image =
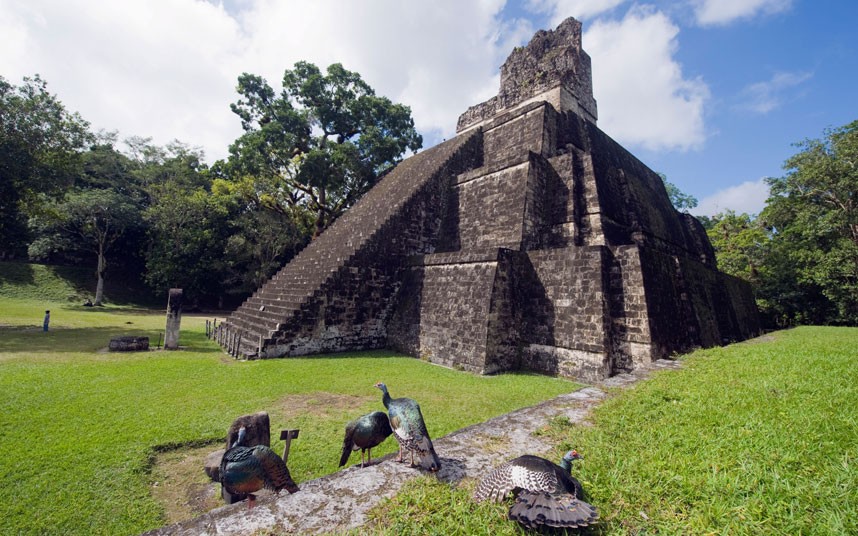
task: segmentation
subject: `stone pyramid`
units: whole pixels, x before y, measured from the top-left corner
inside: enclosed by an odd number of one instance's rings
[[[713,248],[698,220],[673,209],[661,178],[597,127],[597,108],[592,94],[590,58],[581,48],[581,24],[570,17],[553,31],[539,31],[527,46],[515,49],[502,67],[499,95],[471,108],[459,118],[456,137],[405,160],[243,304],[222,325],[220,341],[241,357],[264,358],[365,349],[389,348],[442,365],[484,374],[523,369],[587,380],[601,379],[675,353],[750,338],[761,331],[756,306],[749,284],[717,271]]]

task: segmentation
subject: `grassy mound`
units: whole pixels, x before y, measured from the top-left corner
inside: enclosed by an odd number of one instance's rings
[[[11,262],[0,262],[0,297],[66,303],[82,304],[86,298],[92,299],[95,293],[96,279],[92,269],[80,267],[58,266]],[[137,304],[156,305],[157,301],[152,295],[151,291],[138,282],[124,280],[121,274],[109,274],[105,281],[105,302],[124,305]]]

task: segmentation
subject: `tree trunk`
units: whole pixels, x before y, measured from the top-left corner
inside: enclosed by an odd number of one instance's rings
[[[97,284],[95,297],[93,305],[96,306],[101,306],[103,301],[104,271],[105,271],[106,263],[103,250],[103,245],[99,244],[97,268]]]
[[[326,192],[325,188],[320,188],[318,196],[318,209],[316,214],[315,229],[312,238],[313,239],[317,238],[325,229],[326,225],[325,211],[326,197]]]

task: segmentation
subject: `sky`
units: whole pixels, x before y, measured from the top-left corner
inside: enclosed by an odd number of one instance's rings
[[[369,0],[0,0],[0,75],[12,84],[21,85],[24,77],[39,74],[69,110],[80,113],[95,130],[116,131],[121,139],[133,136],[149,137],[158,146],[177,140],[203,150],[209,163],[228,156],[228,147],[242,132],[239,118],[229,110],[240,73],[260,74],[278,91],[284,70],[305,59],[324,68],[335,62],[359,73],[379,94],[409,106],[427,148],[455,135],[456,118],[466,109],[495,95],[499,88],[499,68],[514,47],[526,44],[538,29],[552,29],[570,15],[583,22],[583,48],[591,57],[599,127],[649,166],[700,202],[692,213],[710,215],[727,210],[757,214],[769,196],[764,178],[785,176],[784,161],[799,150],[794,143],[824,137],[825,131],[858,120],[858,39],[855,32],[858,4],[855,0],[440,0],[425,1]]]

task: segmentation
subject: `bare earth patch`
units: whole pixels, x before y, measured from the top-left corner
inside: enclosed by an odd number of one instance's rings
[[[203,470],[205,458],[218,447],[214,445],[182,449],[157,454],[151,473],[152,480],[151,492],[154,499],[163,507],[168,524],[188,520],[224,504],[220,497],[220,485],[211,481]]]
[[[220,495],[220,485],[211,481],[203,470],[207,456],[222,446],[216,444],[192,448],[182,448],[158,454],[155,459],[151,473],[152,482],[151,489],[152,496],[164,509],[167,523],[171,524],[189,520],[225,504]],[[352,409],[375,400],[379,397],[343,395],[327,392],[313,392],[315,393],[288,395],[280,398],[268,410],[273,422],[290,421],[300,416],[313,415],[323,417],[338,415],[344,410]],[[279,430],[272,429],[272,440],[276,439]],[[256,495],[263,496],[267,494],[263,491]]]
[[[338,415],[347,410],[352,410],[380,398],[376,396],[365,396],[345,395],[319,391],[315,393],[287,395],[277,400],[271,410],[272,420],[274,416],[283,416],[285,421],[301,416],[311,415],[323,417]]]

